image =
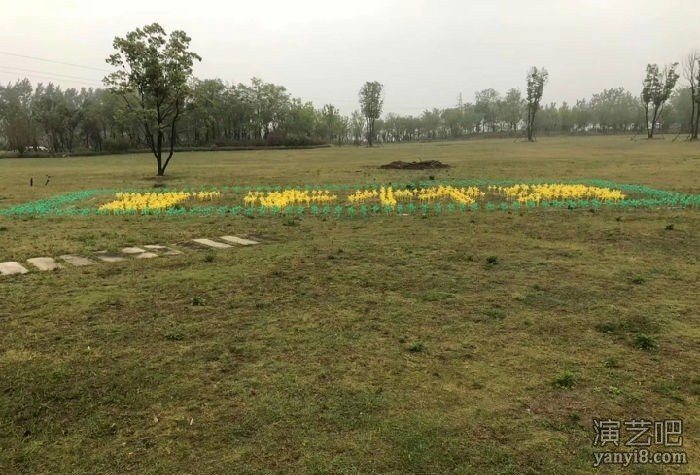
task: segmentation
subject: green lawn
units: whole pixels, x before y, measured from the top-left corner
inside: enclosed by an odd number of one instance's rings
[[[593,419],[683,419],[688,465],[679,468],[646,466],[599,469],[599,473],[698,473],[700,469],[700,291],[700,209],[579,209],[520,212],[475,212],[348,219],[168,216],[0,217],[0,262],[143,245],[184,243],[193,238],[234,235],[258,238],[263,245],[211,252],[187,248],[178,256],[0,278],[0,473],[211,474],[265,473],[392,474],[560,474],[593,472]],[[0,208],[82,189],[155,189],[158,180],[170,188],[259,184],[286,185],[392,182],[436,179],[551,180],[600,179],[686,193],[700,194],[700,145],[691,143],[610,138],[546,138],[534,144],[497,140],[286,151],[182,153],[175,156],[166,179],[154,180],[155,161],[147,155],[41,159],[0,159]],[[452,166],[442,171],[385,171],[376,166],[398,160],[438,159]]]

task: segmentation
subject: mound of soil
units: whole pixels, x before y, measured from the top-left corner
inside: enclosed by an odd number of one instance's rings
[[[396,161],[380,166],[379,168],[384,169],[393,169],[414,170],[437,169],[445,168],[449,168],[449,165],[444,164],[439,161],[435,160],[429,160],[425,161],[416,161],[412,162]]]

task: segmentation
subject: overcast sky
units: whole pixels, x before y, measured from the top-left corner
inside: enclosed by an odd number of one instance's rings
[[[385,112],[418,114],[426,108],[454,106],[461,91],[465,101],[472,101],[476,90],[492,87],[503,93],[510,87],[523,88],[526,70],[532,65],[547,67],[551,76],[543,100],[572,102],[606,88],[622,86],[637,94],[647,62],[678,62],[691,48],[700,48],[700,0],[423,0],[360,0],[337,2],[327,0],[195,1],[127,0],[112,1],[94,0],[3,0],[0,34],[0,83],[27,76],[34,82],[51,80],[66,87],[99,86],[103,71],[67,66],[6,54],[26,55],[106,70],[104,59],[111,51],[113,37],[156,20],[167,30],[183,29],[192,37],[192,50],[203,56],[194,73],[200,78],[219,78],[231,82],[247,82],[254,76],[286,87],[293,95],[316,104],[334,103],[346,114],[357,108],[357,92],[366,80],[377,80],[385,85]]]

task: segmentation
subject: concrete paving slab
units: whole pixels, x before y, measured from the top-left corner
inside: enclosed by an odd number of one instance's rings
[[[161,245],[145,245],[144,248],[150,251],[153,251],[165,256],[174,255],[178,255],[182,254],[182,252],[173,248]]]
[[[65,267],[64,266],[56,262],[53,258],[49,257],[38,257],[26,260],[31,264],[41,271],[52,271],[58,269]]]
[[[0,275],[8,275],[21,274],[25,274],[29,272],[27,269],[17,262],[2,262],[0,265]]]
[[[133,255],[134,258],[139,259],[146,259],[155,258],[159,257],[159,255],[155,253],[149,252],[144,252],[142,253]]]
[[[92,261],[84,257],[73,255],[60,255],[60,259],[74,266],[84,266],[93,264]]]
[[[228,242],[245,246],[252,245],[261,244],[258,242],[253,240],[241,238],[234,236],[222,236],[221,239]]]
[[[141,254],[145,252],[147,252],[143,249],[138,247],[126,247],[121,250],[121,252],[128,255],[132,255]]]
[[[232,246],[228,244],[222,243],[208,239],[202,238],[198,238],[200,239],[193,239],[192,241],[199,244],[213,248],[220,249],[231,248]]]
[[[126,258],[120,255],[106,251],[100,251],[96,253],[96,258],[104,262],[112,263],[124,261]]]

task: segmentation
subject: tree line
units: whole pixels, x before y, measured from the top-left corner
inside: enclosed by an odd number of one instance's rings
[[[178,133],[177,144],[183,147],[253,145],[361,144],[367,140],[365,116],[358,110],[348,116],[342,116],[334,105],[327,104],[320,108],[289,95],[285,88],[254,78],[250,84],[227,85],[219,79],[196,80],[192,81],[192,95],[186,103]],[[106,89],[64,89],[51,83],[34,87],[26,79],[0,88],[0,141],[5,149],[22,151],[42,146],[56,152],[70,153],[82,150],[117,152],[147,147],[140,125],[121,100]],[[419,115],[401,115],[390,113],[375,121],[373,137],[380,142],[397,142],[459,138],[483,135],[523,135],[526,130],[527,104],[518,89],[511,89],[502,94],[492,88],[476,92],[474,101],[448,108],[427,110]],[[537,116],[537,132],[543,134],[587,134],[641,133],[646,131],[645,111],[638,97],[623,88],[610,88],[570,105],[566,102],[542,104]],[[691,134],[691,113],[697,119],[690,87],[673,90],[657,126],[660,131]]]
[[[419,115],[382,114],[384,90],[379,82],[367,82],[359,91],[359,109],[346,117],[331,103],[320,107],[291,95],[284,87],[254,77],[249,84],[229,84],[219,79],[197,79],[192,76],[192,65],[201,58],[188,50],[190,39],[182,30],[168,34],[157,24],[151,24],[114,39],[114,52],[106,60],[115,70],[105,78],[105,89],[65,89],[51,83],[33,86],[26,78],[0,87],[0,147],[22,153],[28,150],[45,150],[56,153],[73,153],[81,151],[112,152],[149,148],[157,158],[159,174],[163,171],[175,147],[219,147],[249,145],[366,144],[462,138],[473,136],[507,135],[533,139],[536,134],[645,133],[652,138],[655,131],[685,133],[695,140],[700,120],[700,55],[693,53],[683,60],[683,74],[686,84],[678,87],[678,62],[664,67],[648,65],[640,94],[620,88],[606,89],[574,104],[540,103],[549,73],[543,68],[533,68],[527,73],[525,94],[515,87],[502,93],[490,88],[475,92],[473,101],[456,103],[453,107],[428,110]]]
[[[377,126],[383,142],[392,142],[461,138],[472,136],[498,136],[527,137],[527,105],[518,89],[510,89],[503,95],[493,89],[486,89],[475,94],[475,100],[451,108],[426,110],[421,115],[400,115],[388,113]],[[542,104],[537,114],[536,131],[540,134],[589,134],[646,133],[645,110],[638,97],[623,88],[613,88],[604,90],[588,99],[581,99],[572,104],[566,102]],[[684,88],[675,90],[666,104],[661,117],[657,117],[655,130],[685,134],[690,134],[691,101],[689,91]]]
[[[191,80],[190,95],[184,103],[178,124],[176,145],[183,146],[268,145],[326,143],[339,137],[343,144],[345,131],[340,127],[340,115],[335,107],[327,105],[317,110],[312,104],[293,97],[282,87],[254,78],[250,84],[227,85],[221,80]],[[37,148],[69,153],[83,150],[117,152],[148,147],[149,140],[141,118],[124,100],[107,89],[65,89],[53,84],[32,86],[28,79],[0,87],[0,141],[5,149],[22,151]]]

